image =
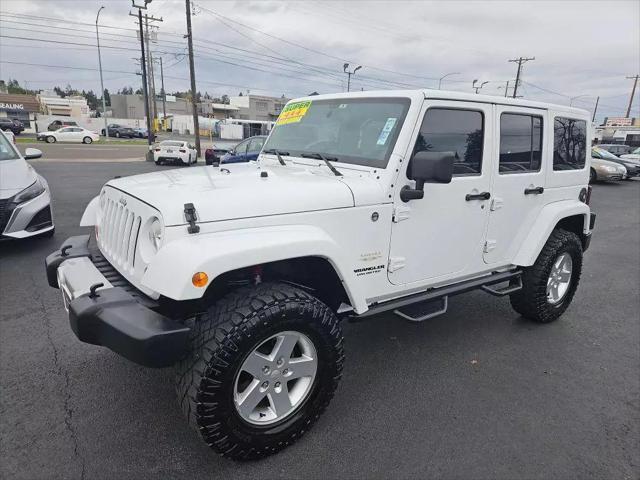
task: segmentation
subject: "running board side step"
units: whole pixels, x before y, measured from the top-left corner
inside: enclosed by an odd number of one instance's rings
[[[364,313],[350,316],[352,321],[357,321],[391,310],[402,317],[415,321],[422,321],[436,316],[446,312],[448,305],[448,297],[479,289],[496,296],[505,296],[522,288],[521,270],[512,270],[512,271],[492,273],[492,274],[450,285],[434,288],[404,297],[373,305]],[[489,288],[503,282],[510,282],[507,286],[500,288]],[[416,306],[417,308],[407,309],[408,306]],[[419,308],[416,304],[422,304]]]

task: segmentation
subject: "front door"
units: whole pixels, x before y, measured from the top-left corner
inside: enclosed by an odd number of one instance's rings
[[[550,161],[549,145],[545,146],[543,141],[544,133],[549,127],[545,125],[544,117],[546,111],[503,106],[497,106],[495,119],[496,149],[499,153],[498,161],[494,166],[489,225],[484,252],[484,259],[487,264],[508,263],[513,259],[544,204],[545,172],[546,166]]]
[[[482,252],[489,211],[491,175],[494,161],[491,140],[493,136],[492,105],[472,102],[426,101],[423,110],[423,118],[420,128],[414,133],[413,150],[407,153],[408,160],[415,153],[422,150],[437,152],[453,152],[455,157],[454,176],[450,184],[424,184],[424,198],[403,203],[399,197],[399,188],[395,202],[396,207],[392,232],[388,279],[394,284],[407,284],[415,282],[436,282],[451,277],[475,273],[483,269]],[[399,186],[411,183],[410,177],[401,172]],[[408,168],[410,174],[411,161]]]

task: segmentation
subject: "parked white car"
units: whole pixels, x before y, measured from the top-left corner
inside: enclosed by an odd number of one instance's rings
[[[54,131],[50,131],[40,132],[37,136],[37,140],[41,141],[45,141],[48,143],[54,143],[58,141],[63,142],[77,142],[89,144],[100,139],[99,133],[97,133],[78,126],[67,126]]]
[[[515,314],[543,324],[557,320],[572,303],[596,218],[589,206],[591,114],[584,110],[533,101],[436,90],[349,93],[311,96],[287,103],[256,161],[153,173],[110,180],[86,208],[80,224],[94,227],[98,252],[89,246],[90,235],[71,237],[45,260],[49,285],[60,288],[72,330],[81,341],[106,347],[146,367],[176,366],[176,387],[183,412],[204,442],[222,455],[241,460],[260,458],[285,448],[307,432],[329,403],[341,378],[344,356],[340,319],[364,320],[385,311],[417,323],[445,313],[454,296],[474,289],[510,299]],[[368,400],[374,404],[386,400],[384,388]],[[417,380],[401,375],[409,390]]]
[[[52,236],[54,232],[54,225],[52,216],[50,191],[47,183],[26,160],[38,158],[42,156],[41,150],[27,147],[24,158],[4,133],[0,131],[0,237],[26,238],[39,235]]]
[[[165,140],[156,145],[153,150],[154,154],[154,160],[157,166],[164,163],[180,163],[188,166],[194,163],[197,163],[197,150],[193,145],[186,141],[170,140]]]

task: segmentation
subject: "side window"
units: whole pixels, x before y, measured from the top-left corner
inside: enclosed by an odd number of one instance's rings
[[[249,154],[250,153],[259,153],[262,149],[264,142],[264,138],[255,138],[250,141],[248,149]]]
[[[440,108],[431,108],[426,113],[414,149],[414,154],[420,151],[445,152],[454,152],[455,160],[453,174],[457,176],[480,175],[482,166],[484,131],[484,121],[483,112],[471,110]]]
[[[555,117],[554,122],[554,142],[553,167],[554,171],[565,170],[578,170],[584,168],[586,160],[587,137],[586,139],[587,128],[586,121],[582,120],[577,120],[564,117]]]
[[[237,155],[238,154],[246,154],[249,143],[249,141],[247,140],[238,144],[235,149]]]
[[[540,171],[542,151],[542,117],[520,114],[502,113],[500,120],[500,145],[499,172],[503,174],[535,172]]]

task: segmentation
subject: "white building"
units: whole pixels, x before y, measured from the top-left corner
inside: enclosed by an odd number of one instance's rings
[[[90,117],[90,110],[85,98],[81,96],[70,96],[62,98],[54,93],[46,91],[44,91],[37,95],[43,113],[46,115],[50,115],[70,117]]]

